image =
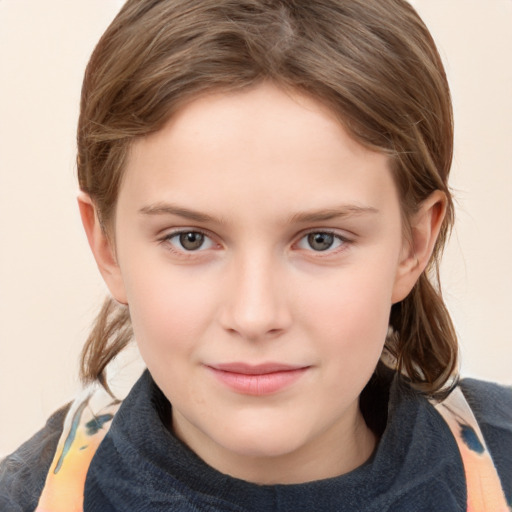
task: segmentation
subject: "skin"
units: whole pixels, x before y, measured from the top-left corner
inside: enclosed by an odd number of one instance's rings
[[[411,220],[411,237],[404,239],[399,202],[386,155],[368,150],[351,138],[324,106],[312,98],[266,83],[244,92],[207,95],[186,104],[159,132],[134,142],[120,190],[111,238],[101,231],[92,200],[83,193],[79,198],[82,219],[96,260],[110,291],[118,301],[129,306],[137,344],[153,377],[173,406],[173,432],[209,464],[222,472],[256,483],[299,483],[343,474],[366,462],[378,442],[365,423],[358,406],[359,395],[372,374],[383,349],[391,306],[406,296],[426,266],[444,214],[445,197],[438,191],[430,196]],[[236,391],[217,378],[210,366],[241,361],[251,365],[276,362],[305,368],[291,384],[270,394],[254,395]],[[205,239],[193,234],[186,249],[176,232],[204,232]]]

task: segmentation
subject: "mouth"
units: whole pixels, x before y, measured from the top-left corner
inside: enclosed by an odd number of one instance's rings
[[[245,363],[235,362],[231,363],[210,365],[206,366],[221,383],[237,393],[255,396],[260,396],[274,394],[291,386],[303,376],[311,366],[297,366],[278,363],[266,363],[258,365],[252,365]]]

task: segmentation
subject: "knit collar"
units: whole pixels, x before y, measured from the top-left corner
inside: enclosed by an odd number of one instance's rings
[[[316,510],[346,512],[357,510],[380,511],[391,509],[396,512],[410,510],[411,504],[415,504],[414,510],[432,510],[436,507],[417,508],[418,493],[426,496],[447,494],[439,503],[446,505],[443,510],[464,510],[465,496],[464,478],[459,458],[454,457],[454,442],[444,422],[427,400],[396,378],[391,385],[386,428],[371,459],[357,469],[341,476],[303,484],[283,485],[257,485],[225,475],[209,466],[169,431],[162,420],[170,406],[146,369],[117,413],[108,434],[98,449],[89,469],[85,489],[84,512],[102,512],[134,510],[138,512],[191,511],[290,511],[299,512]]]

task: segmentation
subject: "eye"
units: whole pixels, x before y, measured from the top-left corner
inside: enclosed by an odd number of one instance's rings
[[[327,251],[330,249],[336,249],[343,245],[346,241],[342,236],[329,232],[324,232],[320,231],[318,232],[311,232],[305,235],[298,243],[298,247],[302,249],[311,249],[316,252],[322,252]]]
[[[166,236],[163,240],[171,245],[174,250],[190,252],[209,249],[214,246],[214,241],[205,234],[199,231],[183,231],[172,233]]]

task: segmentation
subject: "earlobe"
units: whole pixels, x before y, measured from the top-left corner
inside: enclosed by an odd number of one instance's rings
[[[101,274],[111,293],[115,300],[122,304],[127,304],[125,289],[120,268],[117,262],[114,250],[112,244],[100,223],[94,203],[88,194],[80,191],[77,197],[81,219],[84,227],[89,244]]]
[[[422,203],[418,211],[411,220],[410,238],[404,241],[404,247],[396,276],[392,299],[393,304],[401,301],[409,294],[417,280],[428,265],[446,213],[446,207],[447,201],[446,196],[442,191],[436,190]]]

